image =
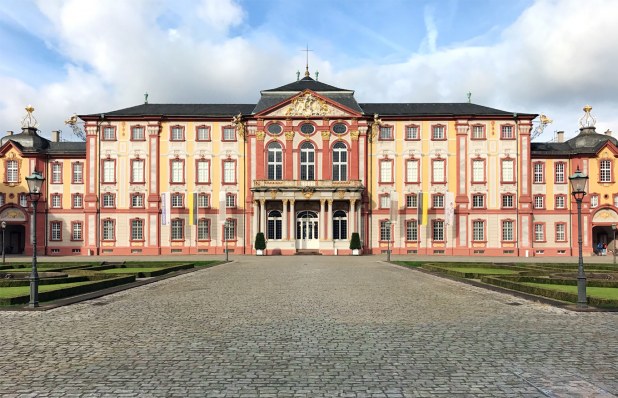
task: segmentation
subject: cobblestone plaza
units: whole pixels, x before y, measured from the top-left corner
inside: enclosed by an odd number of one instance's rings
[[[224,265],[187,274],[101,298],[47,311],[0,312],[0,341],[3,349],[0,364],[0,397],[437,397],[615,397],[618,393],[618,313],[572,312],[387,264],[374,257],[327,257],[323,256],[257,257],[244,256]]]

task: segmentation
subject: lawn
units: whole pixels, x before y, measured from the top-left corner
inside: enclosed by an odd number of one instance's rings
[[[588,286],[586,290],[587,295],[599,298],[605,299],[618,300],[618,288],[596,287],[592,287]],[[570,293],[577,294],[577,285],[567,285],[549,284],[537,283],[525,282],[524,285],[554,290],[564,292]]]
[[[0,288],[0,298],[9,298],[27,295],[30,293],[30,286],[19,286],[17,287],[4,287]],[[58,284],[44,285],[39,285],[39,292],[45,292],[62,289],[64,288],[78,286],[93,283],[92,281],[88,281],[84,282],[79,282]]]
[[[96,272],[115,274],[120,274],[131,273],[129,274],[144,272],[142,273],[146,273],[160,270],[166,268],[166,267],[137,267],[133,268],[115,268],[98,271]]]
[[[467,273],[481,274],[496,275],[511,275],[518,274],[519,271],[501,268],[494,268],[472,267],[443,267],[446,269],[458,272]]]

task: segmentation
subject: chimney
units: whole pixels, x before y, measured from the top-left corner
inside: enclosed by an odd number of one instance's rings
[[[7,131],[7,135],[10,136],[11,136],[15,133],[12,131]]]
[[[54,142],[60,142],[61,132],[62,131],[52,131],[51,134],[51,141]]]
[[[564,131],[557,131],[556,134],[556,142],[561,143],[565,142],[564,141]]]
[[[605,131],[605,135],[608,136],[612,137],[610,136],[612,136],[612,131],[609,129]]]

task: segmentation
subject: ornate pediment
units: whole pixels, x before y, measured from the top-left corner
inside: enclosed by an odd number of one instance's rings
[[[292,117],[335,117],[339,118],[354,117],[359,116],[337,106],[333,103],[311,92],[306,92],[296,97],[284,105],[271,110],[262,116],[281,117],[289,118]]]

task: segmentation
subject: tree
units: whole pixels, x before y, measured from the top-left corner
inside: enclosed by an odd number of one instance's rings
[[[353,232],[351,236],[350,245],[350,249],[355,250],[360,250],[361,248],[361,243],[359,233],[355,232]]]
[[[256,250],[265,250],[266,248],[266,243],[265,239],[264,234],[263,232],[258,232],[256,235],[255,241],[254,245]]]

